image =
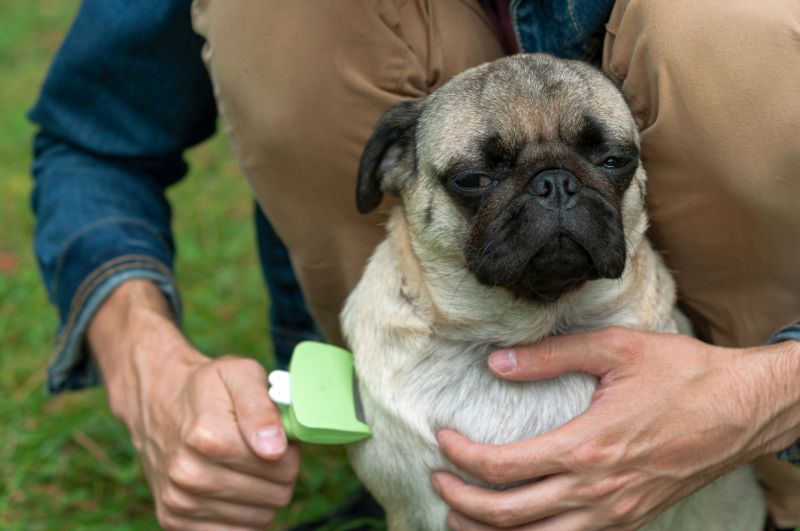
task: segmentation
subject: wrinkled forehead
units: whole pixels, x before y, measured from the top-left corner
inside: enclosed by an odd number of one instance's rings
[[[469,70],[458,76],[429,97],[417,128],[417,146],[420,159],[432,164],[435,170],[444,168],[454,160],[478,151],[487,138],[500,138],[513,144],[562,145],[574,146],[588,143],[612,145],[639,144],[635,124],[619,91],[599,71],[577,62],[557,60],[546,56],[514,56]]]

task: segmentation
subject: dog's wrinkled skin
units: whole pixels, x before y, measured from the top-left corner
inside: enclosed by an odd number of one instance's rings
[[[499,347],[532,343],[548,335],[572,333],[612,325],[673,333],[674,282],[644,236],[647,222],[644,206],[645,175],[638,158],[638,132],[622,97],[610,81],[589,66],[538,55],[516,55],[466,71],[423,101],[405,103],[390,110],[380,122],[362,157],[357,194],[359,211],[376,209],[386,191],[403,200],[390,219],[388,239],[378,247],[342,315],[344,331],[354,355],[366,416],[375,436],[349,449],[357,473],[387,512],[390,529],[443,530],[448,509],[430,486],[431,471],[446,468],[473,482],[481,483],[456,469],[440,454],[434,435],[439,428],[451,428],[478,442],[498,444],[531,437],[557,427],[587,408],[597,380],[575,373],[540,382],[514,383],[498,379],[487,370],[487,354]],[[665,512],[649,526],[653,529],[759,529],[764,515],[759,491],[749,470],[743,469],[720,479]]]

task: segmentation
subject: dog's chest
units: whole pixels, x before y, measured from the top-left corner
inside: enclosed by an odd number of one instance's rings
[[[548,431],[572,418],[588,407],[596,380],[586,374],[570,374],[539,382],[506,382],[489,373],[486,363],[489,347],[437,341],[427,346],[426,353],[418,357],[413,365],[383,366],[379,374],[371,373],[362,384],[368,422],[388,421],[409,431],[409,437],[419,437],[435,446],[435,432],[443,428],[454,429],[473,440],[484,443],[499,444],[525,438]]]
[[[588,407],[595,384],[595,378],[582,374],[570,374],[547,381],[519,383],[503,381],[490,373],[485,365],[489,347],[469,347],[463,344],[437,342],[413,364],[387,363],[376,372],[374,363],[360,382],[366,417],[374,432],[373,437],[350,448],[351,459],[358,474],[389,514],[414,519],[396,521],[389,527],[399,529],[443,529],[448,508],[430,488],[430,476],[433,471],[448,469],[474,484],[489,485],[455,468],[441,453],[434,436],[441,427],[454,429],[472,440],[489,444],[500,444],[523,439],[542,433],[562,424]]]

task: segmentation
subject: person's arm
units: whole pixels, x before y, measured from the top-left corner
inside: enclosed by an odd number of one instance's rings
[[[179,320],[181,310],[177,287],[171,271],[174,254],[170,206],[165,196],[166,189],[184,176],[187,170],[182,151],[214,134],[216,114],[212,88],[199,54],[203,41],[191,31],[188,1],[121,3],[85,0],[48,73],[37,102],[28,116],[41,128],[35,138],[33,172],[35,180],[32,202],[37,218],[35,249],[48,295],[59,310],[60,322],[56,360],[50,368],[49,385],[52,392],[95,384],[100,378],[83,342],[87,324],[103,299],[119,284],[130,278],[148,278],[160,287]]]
[[[298,450],[287,445],[276,409],[267,396],[265,371],[253,360],[237,358],[210,359],[194,349],[179,330],[180,304],[172,267],[174,253],[166,188],[184,176],[183,150],[213,134],[216,115],[210,82],[200,59],[201,40],[191,31],[188,1],[148,1],[133,3],[86,0],[53,64],[31,117],[41,127],[35,142],[33,205],[37,215],[36,252],[49,295],[60,311],[60,331],[56,359],[49,371],[49,388],[54,392],[104,382],[113,413],[125,423],[140,454],[155,500],[160,523],[167,528],[198,527],[206,522],[231,528],[266,525],[277,508],[289,502],[299,466]]]
[[[88,339],[102,372],[112,412],[126,424],[140,456],[154,496],[159,523],[167,529],[188,529],[207,523],[223,526],[227,529],[262,527],[273,521],[275,510],[290,503],[300,464],[299,447],[288,446],[278,413],[267,396],[267,378],[263,368],[253,359],[230,357],[210,359],[195,349],[176,326],[169,304],[159,289],[148,280],[132,280],[120,285],[100,308],[89,326]]]
[[[559,428],[535,438],[501,446],[490,446],[474,443],[446,429],[437,434],[442,450],[455,465],[491,483],[499,484],[546,476],[542,481],[498,492],[467,485],[453,474],[437,471],[432,479],[435,488],[454,511],[450,516],[452,527],[464,530],[501,528],[529,524],[531,529],[599,529],[610,525],[628,529],[641,526],[676,501],[757,456],[780,451],[800,439],[800,341],[787,341],[759,348],[727,349],[709,345],[683,335],[640,332],[616,328],[576,335],[549,338],[533,346],[497,352],[490,359],[490,368],[497,376],[510,380],[546,379],[568,371],[585,371],[601,378],[588,410]]]

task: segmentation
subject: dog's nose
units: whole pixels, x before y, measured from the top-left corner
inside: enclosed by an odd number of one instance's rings
[[[577,202],[577,194],[581,190],[582,186],[581,182],[570,172],[564,169],[553,169],[542,171],[535,175],[528,186],[528,193],[534,196],[541,205],[549,209],[569,209],[574,207]]]

